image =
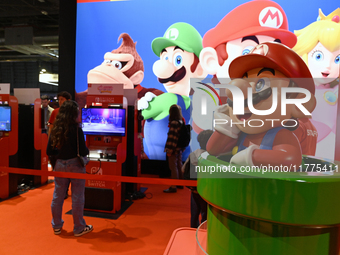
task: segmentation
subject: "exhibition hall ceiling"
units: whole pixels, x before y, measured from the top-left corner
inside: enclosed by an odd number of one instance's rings
[[[17,61],[35,61],[39,60],[46,61],[58,61],[58,41],[59,19],[59,0],[0,0],[0,62]]]

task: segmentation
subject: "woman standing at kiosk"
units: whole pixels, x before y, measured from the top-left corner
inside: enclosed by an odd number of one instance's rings
[[[79,111],[78,104],[74,101],[66,101],[61,105],[48,141],[47,151],[47,155],[57,155],[56,165],[53,171],[79,173],[85,173],[85,167],[81,165],[78,157],[77,157],[79,145],[79,156],[85,156],[90,152],[86,146],[83,132],[77,121]],[[54,230],[54,234],[60,234],[64,222],[62,219],[62,209],[66,190],[71,182],[72,202],[72,212],[74,224],[74,236],[80,236],[93,230],[93,225],[86,225],[83,214],[85,199],[84,195],[85,191],[85,179],[76,179],[56,177],[54,178],[55,186],[51,207],[52,213],[52,226]]]
[[[178,147],[178,142],[181,126],[185,121],[182,115],[182,111],[179,105],[174,104],[170,107],[169,112],[169,128],[168,135],[164,151],[165,151],[167,156],[169,167],[171,171],[171,179],[183,179],[183,175],[181,170],[182,166],[182,156],[183,148]],[[167,189],[162,191],[166,193],[173,193],[177,192],[177,188],[183,188],[183,186],[178,186],[172,185]]]

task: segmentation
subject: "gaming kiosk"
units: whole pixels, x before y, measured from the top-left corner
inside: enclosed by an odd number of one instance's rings
[[[28,89],[14,88],[14,95],[18,100],[18,150],[16,154],[11,156],[10,159],[9,166],[12,167],[48,171],[48,159],[46,154],[46,150],[48,139],[47,134],[42,132],[44,125],[42,120],[44,115],[42,114],[40,94],[40,89]],[[13,178],[13,192],[16,192],[18,185],[24,184],[31,187],[47,183],[47,176],[38,176],[19,174],[10,174]]]
[[[138,176],[140,173],[140,143],[137,133],[137,111],[135,106],[138,92],[132,89],[128,90],[124,90],[122,84],[89,84],[88,90],[87,103],[81,114],[82,118],[83,131],[86,136],[86,143],[89,150],[89,163],[86,167],[87,174],[127,176]],[[129,185],[116,181],[109,181],[87,180],[85,191],[85,210],[109,213],[115,213],[119,211],[124,200],[127,192],[139,188],[137,185]]]
[[[42,134],[41,113],[41,101],[39,97],[31,104],[19,104],[20,102],[16,97],[8,95],[0,95],[0,148],[1,154],[0,161],[2,166],[30,169],[43,170],[48,171],[48,161],[46,153],[47,139],[47,134]],[[12,195],[16,195],[18,191],[18,185],[24,183],[28,186],[38,186],[47,183],[47,176],[35,176],[22,174],[2,173],[0,183],[0,198],[5,199]],[[26,93],[26,98],[30,97]]]
[[[205,172],[198,172],[198,190],[201,195],[208,203],[207,232],[207,253],[211,255],[218,254],[240,254],[244,255],[257,254],[266,255],[272,254],[317,255],[322,254],[339,255],[340,205],[339,201],[340,185],[340,176],[336,165],[325,161],[311,158],[303,158],[305,166],[313,164],[320,167],[318,171],[310,172],[304,167],[298,172],[240,172],[238,167],[237,171],[222,172],[221,174]],[[205,170],[209,167],[224,166],[228,167],[230,163],[209,155],[205,158],[200,158],[200,168]]]
[[[41,99],[37,98],[34,102],[34,121],[33,125],[34,129],[34,142],[35,164],[35,169],[44,171],[48,171],[48,157],[46,153],[47,146],[48,142],[48,136],[46,132],[43,132],[43,129],[45,129],[45,123],[49,120],[45,120],[43,110],[41,107]],[[48,175],[39,176],[35,177],[35,185],[42,185],[47,183],[48,179]]]
[[[16,98],[7,94],[1,94],[0,97],[0,165],[5,167],[9,167],[9,160],[11,156],[17,153],[18,149],[18,102]],[[11,184],[13,183],[11,174],[3,172],[0,172],[0,199],[4,199],[8,198],[10,194],[14,192],[13,188]],[[15,193],[17,190],[17,185],[15,185]]]

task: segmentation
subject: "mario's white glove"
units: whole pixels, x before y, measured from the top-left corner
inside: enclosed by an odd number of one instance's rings
[[[153,100],[152,99],[156,97],[156,95],[155,94],[151,92],[147,92],[141,99],[139,99],[137,107],[138,107],[138,111],[139,110],[147,109],[149,105],[149,102]]]
[[[213,125],[215,130],[223,134],[232,138],[237,139],[239,134],[240,130],[235,124],[231,125],[231,119],[228,114],[230,109],[229,105],[225,104],[225,105],[220,106],[215,110],[214,115]]]
[[[253,155],[254,150],[259,149],[259,147],[260,146],[252,144],[254,145],[251,145],[247,148],[237,153],[231,158],[230,163],[233,164],[242,165],[253,166],[252,153]]]

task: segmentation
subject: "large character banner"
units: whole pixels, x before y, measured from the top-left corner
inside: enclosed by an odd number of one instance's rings
[[[339,75],[340,59],[340,12],[338,0],[301,0],[298,4],[292,0],[215,1],[147,0],[114,1],[78,0],[77,9],[76,54],[76,85],[77,101],[83,106],[89,83],[123,83],[125,89],[136,89],[138,93],[138,107],[143,117],[143,149],[145,158],[156,160],[166,160],[165,146],[167,142],[169,127],[169,109],[174,103],[181,107],[183,120],[192,126],[191,137],[191,152],[202,146],[197,140],[198,134],[207,129],[215,131],[211,138],[209,150],[213,154],[232,152],[235,164],[255,164],[259,157],[252,160],[250,155],[255,155],[258,148],[251,145],[244,149],[240,149],[250,136],[242,138],[242,134],[272,133],[266,139],[276,143],[280,134],[286,137],[292,136],[299,153],[324,159],[340,160],[336,153]],[[285,115],[276,116],[264,113],[275,102],[274,97],[282,94],[281,89],[286,86],[294,90],[287,92],[287,105],[292,105],[295,99],[303,100],[308,91],[309,100],[302,102]],[[243,106],[248,111],[234,115],[236,89],[246,93],[249,86],[253,92],[253,99]],[[222,125],[233,120],[249,124],[252,119],[251,130],[237,126],[227,128]],[[220,145],[224,141],[228,142],[230,137],[237,138],[238,142]],[[255,82],[244,83],[241,78],[257,78]],[[190,152],[189,146],[183,152],[183,159],[187,158]],[[289,79],[285,86],[276,79]],[[269,119],[273,119],[267,129],[265,122]],[[282,124],[287,119],[292,120],[290,124]],[[258,132],[254,126],[261,126]],[[256,116],[250,114],[257,111]],[[267,106],[261,106],[268,101]]]

